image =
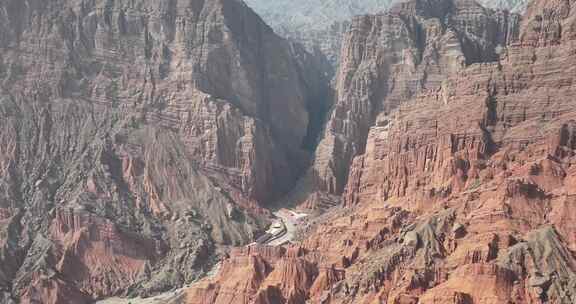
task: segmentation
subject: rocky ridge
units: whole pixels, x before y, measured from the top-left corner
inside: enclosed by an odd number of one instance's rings
[[[496,12],[486,9],[473,1],[439,2],[415,1],[396,5],[386,14],[356,17],[344,39],[340,68],[336,80],[336,95],[335,102],[316,152],[314,164],[309,173],[310,178],[320,193],[304,204],[314,208],[316,196],[340,195],[344,189],[352,160],[356,156],[364,153],[369,128],[375,124],[379,113],[388,113],[406,100],[423,92],[436,90],[441,87],[445,75],[453,74],[473,63],[496,60],[501,47],[518,35],[518,16],[501,11]]]
[[[406,0],[315,0],[278,0],[274,1],[260,0],[246,0],[247,4],[251,6],[280,36],[288,38],[304,45],[312,52],[318,52],[325,57],[332,66],[338,66],[343,38],[348,29],[350,22],[355,16],[385,12],[395,4]],[[512,12],[521,12],[526,8],[527,0],[482,0],[478,2],[488,8],[503,10],[508,10]]]
[[[279,37],[240,0],[187,1],[115,1],[59,0],[55,1],[9,0],[0,2],[0,143],[0,303],[89,303],[96,299],[117,295],[150,295],[198,279],[215,261],[215,256],[223,246],[246,244],[265,226],[269,213],[263,206],[289,189],[301,173],[307,160],[306,143],[316,128],[309,120],[323,107],[318,104],[323,84],[311,84],[309,79],[320,79],[307,53]]]
[[[250,6],[281,36],[303,44],[312,52],[317,52],[326,57],[331,66],[337,66],[339,59],[339,53],[343,35],[347,28],[352,17],[357,15],[386,10],[394,0],[364,0],[360,1],[344,0],[279,0],[275,1],[255,0],[246,0],[246,3]]]
[[[366,126],[366,145],[350,156],[355,159],[345,182],[343,206],[313,228],[302,242],[285,249],[253,247],[234,252],[223,263],[234,267],[191,288],[185,303],[228,303],[227,299],[239,299],[238,303],[453,303],[574,303],[576,294],[576,269],[574,229],[574,203],[576,139],[575,82],[576,2],[534,0],[521,20],[509,19],[483,12],[474,2],[465,0],[425,1],[414,0],[387,14],[360,18],[348,35],[350,41],[360,41],[342,57],[342,65],[371,76],[394,70],[394,87],[405,95],[386,93],[391,103],[370,103],[366,98],[341,106],[341,113],[372,115],[375,124]],[[373,85],[341,76],[339,80],[355,83],[347,91],[350,95],[374,96],[391,81],[387,78],[361,77],[373,81]],[[421,28],[421,24],[434,27],[426,27],[426,49],[435,51],[415,53],[410,29]],[[396,41],[394,51],[378,56],[381,42]],[[360,130],[354,125],[367,120],[342,119],[343,130]],[[405,74],[416,78],[419,68],[431,76],[402,83]],[[230,275],[232,270],[243,268],[241,277]],[[431,6],[450,15],[434,15]],[[460,36],[457,25],[465,27],[466,36]],[[379,105],[383,110],[370,113],[373,104]],[[373,58],[369,64],[362,65],[362,58]],[[335,183],[326,183],[328,190],[336,189]],[[490,34],[490,24],[500,29]],[[280,276],[285,284],[273,283]],[[405,62],[395,67],[388,62]],[[464,13],[474,18],[458,18]],[[454,20],[444,25],[440,20]],[[247,286],[234,289],[229,286]]]

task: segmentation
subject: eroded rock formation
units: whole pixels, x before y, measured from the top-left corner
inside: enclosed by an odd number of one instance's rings
[[[386,11],[395,4],[407,0],[277,0],[273,1],[263,0],[245,0],[280,36],[303,44],[312,52],[316,51],[323,55],[333,67],[338,67],[342,41],[353,17],[368,14],[374,14]],[[488,8],[516,12],[523,12],[529,0],[479,0],[478,2]]]
[[[255,232],[263,228],[268,214],[262,207],[289,189],[301,172],[307,159],[306,144],[315,128],[309,121],[322,107],[318,104],[323,85],[309,83],[315,77],[310,55],[275,35],[244,3],[234,0],[114,1],[62,0],[52,1],[8,0],[0,3],[0,303],[11,303],[12,299],[27,303],[87,303],[94,299],[115,295],[146,295],[179,286],[200,276],[213,264],[213,257],[221,245],[242,245],[252,240]]]
[[[342,57],[340,82],[339,99],[327,128],[333,135],[324,137],[324,149],[345,161],[336,168],[334,158],[327,157],[320,185],[332,193],[344,189],[343,206],[315,225],[302,242],[293,246],[301,253],[290,269],[308,264],[307,279],[301,284],[279,285],[275,291],[263,284],[270,275],[263,272],[264,280],[248,279],[253,289],[237,293],[252,303],[292,303],[285,297],[271,299],[267,297],[286,295],[307,285],[305,300],[315,303],[574,303],[576,299],[576,273],[574,215],[576,98],[576,1],[534,0],[522,19],[483,10],[472,1],[463,0],[443,1],[414,0],[399,6],[386,15],[360,17],[348,35],[349,51]],[[207,293],[195,285],[189,292],[188,303],[211,303],[201,296]],[[228,284],[230,275],[206,280],[215,288]],[[263,258],[260,263],[276,266],[280,265],[277,258]],[[348,173],[334,174],[344,167],[353,157],[353,164]],[[235,252],[230,259],[235,260],[254,254]]]
[[[321,193],[305,199],[307,207],[314,207],[316,196],[339,195],[344,189],[352,160],[356,155],[364,154],[369,128],[374,125],[379,114],[388,113],[407,100],[419,94],[440,89],[447,75],[453,74],[474,63],[495,61],[504,45],[518,36],[518,16],[501,11],[495,12],[484,8],[473,1],[413,1],[396,4],[387,14],[362,16],[355,19],[344,39],[340,69],[336,82],[336,100],[315,155],[314,165],[309,173],[309,179]]]

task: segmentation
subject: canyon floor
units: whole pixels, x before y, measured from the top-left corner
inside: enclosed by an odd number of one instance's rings
[[[276,31],[241,0],[6,0],[0,2],[0,304],[91,304],[103,299],[99,304],[304,304],[573,304],[576,298],[576,0],[483,0],[361,0],[324,0],[313,2],[249,2],[266,10],[288,5],[279,12],[291,21],[319,18],[317,8],[341,19],[333,24],[330,17],[295,28]],[[301,16],[292,12],[308,8]]]

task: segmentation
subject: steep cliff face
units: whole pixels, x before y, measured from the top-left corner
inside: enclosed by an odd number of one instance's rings
[[[419,93],[438,90],[442,85],[445,75],[453,74],[476,62],[488,62],[496,60],[500,47],[516,36],[518,17],[504,12],[495,12],[485,9],[474,1],[414,1],[396,4],[387,14],[357,17],[354,21],[344,40],[342,59],[336,85],[337,98],[322,139],[317,150],[312,173],[320,190],[333,194],[341,194],[344,188],[350,163],[355,156],[363,153],[368,131],[380,113],[386,113]]]
[[[483,40],[476,37],[492,37],[485,31],[492,18],[471,18],[479,22],[466,25],[467,34],[478,33],[474,39],[447,39],[458,34],[438,31],[447,40],[440,40],[435,53],[446,61],[461,64],[440,66],[424,83],[426,89],[410,91],[411,86],[399,86],[398,81],[404,74],[394,74],[394,88],[401,87],[407,93],[405,99],[376,99],[400,101],[395,104],[377,103],[384,110],[372,114],[376,125],[366,127],[366,145],[356,155],[345,186],[343,206],[315,225],[298,247],[311,270],[308,279],[312,281],[305,298],[312,303],[574,303],[576,271],[574,228],[574,192],[576,152],[575,121],[576,63],[576,2],[535,0],[523,18],[506,27],[496,22],[498,40]],[[406,20],[404,8],[416,12],[417,18],[424,18],[422,12],[442,11],[444,2],[415,0],[386,16],[365,17],[365,27],[349,35],[367,45],[350,54],[371,54],[379,49],[371,46],[396,33],[399,50],[410,50],[406,42],[412,27],[400,26],[379,32],[372,29],[379,18],[388,18],[380,24],[394,25],[394,18]],[[391,80],[386,78],[371,86],[357,84],[350,92],[369,96]],[[471,1],[455,1],[452,6],[478,13]],[[351,104],[351,109],[372,109],[369,102]],[[217,287],[227,281],[226,277],[215,279],[210,283]],[[297,286],[286,286],[274,294],[281,294]],[[190,303],[203,303],[198,297],[191,294]],[[404,64],[394,68],[401,71],[415,65]],[[448,57],[443,48],[455,46]],[[348,118],[342,125],[348,127],[354,124]],[[478,43],[471,47],[465,47],[468,40]],[[397,96],[393,90],[381,96]],[[367,40],[368,32],[379,34]],[[432,5],[421,12],[419,6]],[[388,56],[379,60],[385,64]]]
[[[299,74],[287,43],[278,38],[255,14],[238,1],[227,1],[225,6],[221,1],[173,1],[158,3],[148,1],[122,2],[61,1],[51,4],[35,2],[10,1],[5,4],[6,8],[3,19],[3,41],[6,51],[3,55],[3,68],[6,87],[34,88],[36,79],[47,79],[51,81],[45,94],[66,98],[80,96],[119,108],[131,107],[139,109],[143,120],[163,123],[167,127],[186,132],[191,139],[201,141],[193,146],[205,165],[245,172],[239,178],[245,186],[245,190],[257,198],[266,198],[266,189],[284,186],[294,165],[286,166],[286,159],[293,159],[297,154],[308,127],[307,93],[299,79]],[[207,133],[202,119],[194,119],[199,113],[215,118],[234,114],[248,117],[243,128],[221,124],[211,127]],[[197,91],[201,91],[216,98],[187,98]],[[222,109],[214,99],[222,99],[230,104],[231,110]],[[248,158],[251,146],[255,146],[260,157]],[[272,159],[263,156],[272,149],[279,157]],[[276,180],[276,185],[267,184]]]
[[[318,85],[312,91],[306,77],[314,79],[307,54],[278,37],[243,3],[235,0],[107,1],[65,0],[51,1],[10,0],[0,2],[0,253],[0,300],[10,304],[9,297],[26,303],[86,303],[95,298],[119,294],[147,294],[171,288],[196,278],[206,270],[220,245],[239,245],[252,240],[255,231],[262,228],[268,213],[260,207],[288,189],[301,171],[306,159],[305,146],[311,131],[310,117],[317,111]]]
[[[313,279],[317,276],[318,270],[314,265],[302,258],[304,251],[297,247],[287,249],[280,247],[275,248],[269,247],[247,247],[243,249],[232,251],[230,257],[222,261],[221,270],[215,278],[204,280],[190,289],[185,300],[186,303],[238,303],[242,304],[255,303],[263,304],[268,303],[305,303],[308,291],[312,287]],[[213,282],[224,282],[223,284]]]

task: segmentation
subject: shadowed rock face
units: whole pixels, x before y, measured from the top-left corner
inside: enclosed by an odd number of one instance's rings
[[[343,205],[311,228],[302,242],[289,248],[300,253],[292,267],[307,265],[308,284],[281,286],[273,290],[263,283],[270,277],[270,272],[259,272],[265,278],[256,280],[244,275],[252,289],[236,291],[235,295],[246,298],[248,303],[292,303],[286,295],[307,285],[306,300],[315,303],[574,303],[576,275],[574,210],[576,149],[576,82],[576,2],[535,0],[521,20],[516,19],[503,26],[498,15],[485,15],[470,1],[411,1],[386,15],[359,18],[348,39],[359,43],[343,56],[341,66],[378,76],[382,67],[389,67],[390,78],[367,78],[371,86],[351,76],[341,76],[340,81],[354,83],[349,88],[350,96],[387,96],[376,103],[354,99],[340,113],[348,114],[340,125],[348,131],[359,122],[367,123],[366,145],[360,143],[344,188]],[[458,30],[433,19],[447,7],[476,17],[461,19],[457,15],[445,15],[443,20],[475,20],[464,27],[473,38],[463,38]],[[284,257],[267,258],[257,252],[270,249],[252,247],[249,252],[234,252],[226,262],[239,261],[246,257],[259,257],[273,269],[291,269],[277,262]],[[410,30],[435,22],[439,30],[429,28],[424,51],[417,57]],[[203,285],[196,285],[189,290],[189,303],[208,303]],[[415,82],[423,87],[415,91],[412,82],[402,82],[403,77],[417,75],[426,66],[428,76]],[[228,275],[202,282],[219,291],[230,281]],[[358,118],[357,113],[373,115],[374,126]],[[488,24],[495,24],[496,40],[478,38],[491,36]],[[391,57],[404,64],[390,65]],[[363,58],[375,58],[366,67]],[[370,112],[374,104],[383,110]],[[383,93],[378,88],[394,88]],[[394,93],[400,87],[404,95]],[[459,63],[440,65],[435,62]],[[216,302],[222,295],[215,293]]]
[[[288,189],[302,170],[307,154],[303,148],[315,127],[311,127],[310,118],[321,108],[317,103],[322,83],[312,88],[306,78],[315,79],[308,54],[278,37],[242,2],[234,0],[153,1],[149,0],[114,1],[60,0],[55,1],[9,0],[0,2],[0,297],[2,303],[18,298],[23,303],[87,303],[93,299],[112,295],[147,294],[172,288],[197,278],[211,265],[213,255],[221,245],[240,245],[251,240],[255,231],[263,228],[268,213],[260,207]]]
[[[7,8],[2,22],[3,32],[2,42],[6,50],[3,59],[4,86],[32,91],[38,86],[36,79],[47,79],[47,86],[35,89],[46,95],[64,98],[82,97],[124,111],[128,108],[137,109],[142,121],[153,121],[168,128],[188,133],[189,141],[196,140],[192,145],[194,156],[199,156],[206,165],[247,171],[238,176],[246,192],[259,199],[266,199],[270,188],[286,187],[286,179],[295,175],[298,165],[286,166],[286,159],[296,160],[308,128],[307,96],[289,46],[279,38],[253,13],[238,1],[200,1],[136,2],[120,1],[61,1],[50,3],[13,1],[5,3]],[[222,116],[247,117],[243,127],[224,125]],[[257,157],[249,158],[250,144],[259,141]],[[202,97],[188,98],[199,91],[212,96],[212,100]],[[229,110],[218,104],[217,98],[229,103]],[[208,116],[214,121],[196,119],[199,113]],[[265,155],[274,150],[279,157],[271,159]],[[210,131],[204,124],[215,124]]]

